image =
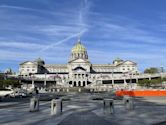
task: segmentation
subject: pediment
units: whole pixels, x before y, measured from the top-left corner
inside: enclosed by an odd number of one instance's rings
[[[70,61],[70,63],[89,63],[89,61],[87,60],[81,59],[78,59]]]
[[[126,64],[124,65],[136,65],[136,63],[132,61],[126,60],[128,61],[124,61],[122,64],[122,65]]]
[[[31,61],[27,61],[20,64],[21,65],[32,65],[37,64]]]

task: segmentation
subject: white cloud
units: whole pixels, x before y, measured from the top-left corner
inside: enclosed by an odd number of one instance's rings
[[[3,41],[0,41],[0,48],[6,47],[6,48],[10,49],[10,48],[25,49],[32,50],[41,49],[45,47],[45,45],[35,43],[21,42],[13,42],[9,41],[11,42],[5,41],[7,42]]]

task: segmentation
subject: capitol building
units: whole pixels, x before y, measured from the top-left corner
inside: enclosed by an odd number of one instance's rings
[[[52,86],[77,87],[86,87],[100,84],[101,85],[106,84],[104,85],[109,85],[114,86],[112,85],[116,84],[135,83],[136,83],[138,79],[131,79],[131,77],[138,74],[139,72],[137,68],[137,63],[134,62],[129,60],[123,60],[119,58],[114,59],[112,63],[113,64],[92,64],[89,59],[87,50],[80,40],[79,39],[71,50],[70,58],[66,64],[45,64],[45,61],[40,58],[37,59],[33,61],[26,61],[20,64],[19,69],[19,75],[21,79],[21,82],[26,83],[32,83],[33,86],[38,86],[42,87],[47,86]],[[128,76],[128,77],[129,78],[125,79],[122,77],[125,77]]]

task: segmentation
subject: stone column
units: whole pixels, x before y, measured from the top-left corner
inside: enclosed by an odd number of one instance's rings
[[[124,77],[124,85],[127,85],[126,79]]]
[[[149,77],[149,80],[151,80],[151,77]]]
[[[138,83],[138,78],[136,78],[136,83]]]
[[[73,83],[74,84],[72,80],[71,82],[71,86],[69,83],[70,87],[73,87]]]
[[[114,79],[112,79],[112,85],[114,85]]]
[[[76,87],[78,87],[78,81],[76,81]]]
[[[45,79],[44,81],[44,85],[46,88],[46,85],[47,81]]]
[[[34,80],[32,80],[32,88],[35,88]]]
[[[83,81],[81,81],[81,86],[83,86]]]
[[[87,81],[85,81],[85,88],[87,85]]]

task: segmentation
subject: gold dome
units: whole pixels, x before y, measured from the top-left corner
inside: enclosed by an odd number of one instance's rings
[[[72,53],[82,53],[86,52],[86,48],[82,45],[80,41],[78,41],[74,47],[72,49]]]

